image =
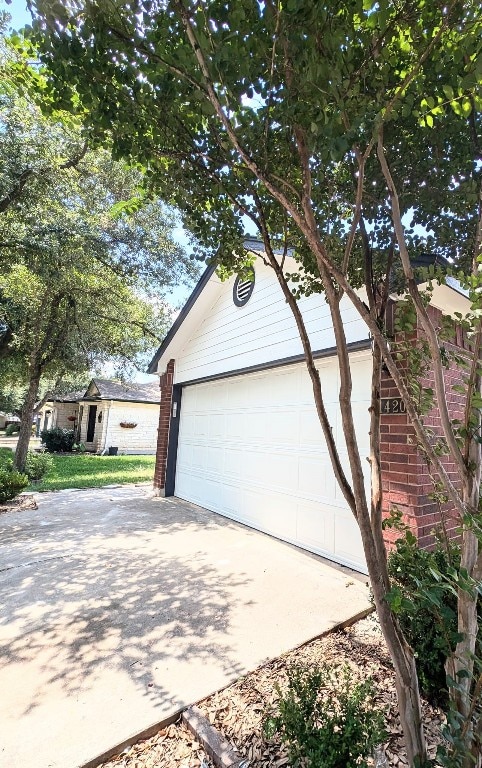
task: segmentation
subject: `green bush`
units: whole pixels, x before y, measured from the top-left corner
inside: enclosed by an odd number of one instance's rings
[[[403,632],[414,650],[421,692],[426,699],[433,704],[446,708],[449,702],[445,669],[445,661],[455,648],[458,640],[457,623],[457,596],[456,587],[460,562],[460,549],[454,541],[445,546],[439,543],[431,551],[419,549],[415,536],[408,529],[397,542],[395,550],[389,554],[388,565],[392,586],[387,598],[392,610],[396,613]],[[482,614],[479,600],[479,625],[482,620]]]
[[[365,768],[368,764],[368,759],[376,746],[386,738],[383,713],[372,705],[374,688],[372,681],[368,679],[362,682],[356,682],[349,668],[345,666],[337,670],[327,665],[316,667],[309,665],[294,665],[288,668],[288,689],[285,695],[280,693],[277,711],[266,718],[264,724],[265,737],[272,738],[277,734],[288,747],[291,765],[309,768]]]
[[[74,430],[66,430],[58,427],[55,427],[41,432],[41,440],[48,452],[71,452],[75,441],[75,437]]]
[[[40,452],[31,452],[29,451],[27,455],[25,466],[25,471],[28,477],[31,482],[37,482],[43,478],[53,467],[53,458],[48,453]]]
[[[20,423],[18,422],[17,422],[9,424],[6,428],[5,433],[6,436],[11,436],[16,433],[20,432]]]
[[[19,472],[6,462],[0,466],[0,503],[13,499],[16,496],[28,485],[28,478],[26,474],[19,473]]]

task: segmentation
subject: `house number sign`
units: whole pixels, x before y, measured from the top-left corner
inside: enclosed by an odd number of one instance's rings
[[[381,398],[381,414],[406,414],[406,407],[401,397],[393,397],[391,398]]]

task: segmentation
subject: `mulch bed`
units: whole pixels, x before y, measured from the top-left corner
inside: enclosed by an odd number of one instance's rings
[[[37,509],[38,507],[34,496],[30,494],[23,494],[11,500],[0,504],[0,515],[9,512],[14,512],[32,509]]]
[[[250,768],[282,768],[289,765],[287,752],[277,739],[266,741],[263,735],[263,720],[276,704],[279,695],[276,686],[282,691],[286,685],[286,670],[289,665],[295,663],[319,664],[323,662],[340,666],[348,664],[358,679],[373,678],[376,690],[375,703],[386,712],[386,726],[389,736],[385,749],[389,766],[406,766],[407,762],[397,710],[393,671],[375,614],[348,628],[325,636],[268,663],[242,678],[232,685],[199,703],[198,707],[209,721],[235,749]],[[197,768],[211,768],[211,763],[199,745],[184,726],[175,724],[168,727],[152,738],[139,743],[129,751],[103,764],[103,768]],[[424,721],[430,757],[435,756],[443,716],[441,711],[424,703]]]
[[[213,764],[195,738],[185,726],[179,723],[171,725],[161,730],[154,736],[125,749],[124,751],[107,762],[103,763],[99,768],[213,768]]]

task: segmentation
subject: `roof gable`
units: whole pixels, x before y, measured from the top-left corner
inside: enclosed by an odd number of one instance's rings
[[[175,382],[184,384],[241,371],[300,357],[303,351],[294,318],[283,296],[273,270],[267,266],[263,258],[257,258],[255,264],[256,284],[250,300],[242,306],[236,306],[233,296],[234,276],[224,282],[217,277],[214,266],[207,269],[155,355],[148,369],[150,373],[162,373],[171,359],[175,359]],[[335,353],[336,347],[330,312],[323,295],[314,294],[300,298],[298,304],[304,319],[315,357]],[[353,349],[369,342],[368,328],[345,294],[341,306],[347,342]],[[467,309],[467,300],[458,287],[447,282],[447,286],[437,286],[432,299],[434,306],[444,305],[442,311],[450,315],[455,309],[462,312],[461,303]],[[252,251],[263,253],[261,242],[252,240],[245,245]],[[300,267],[290,254],[288,271],[295,272]],[[365,300],[365,291],[360,288],[359,295]]]
[[[112,400],[134,402],[159,403],[160,399],[160,393],[157,381],[142,383],[126,383],[116,380],[112,380],[96,378],[91,381],[83,399],[89,399]]]

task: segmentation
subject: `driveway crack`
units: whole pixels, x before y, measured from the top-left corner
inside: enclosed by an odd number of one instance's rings
[[[22,563],[14,565],[9,565],[0,569],[0,573],[19,568],[29,567],[46,562],[56,560],[69,558],[73,553],[68,553],[63,555],[57,555],[43,558],[25,563]]]

